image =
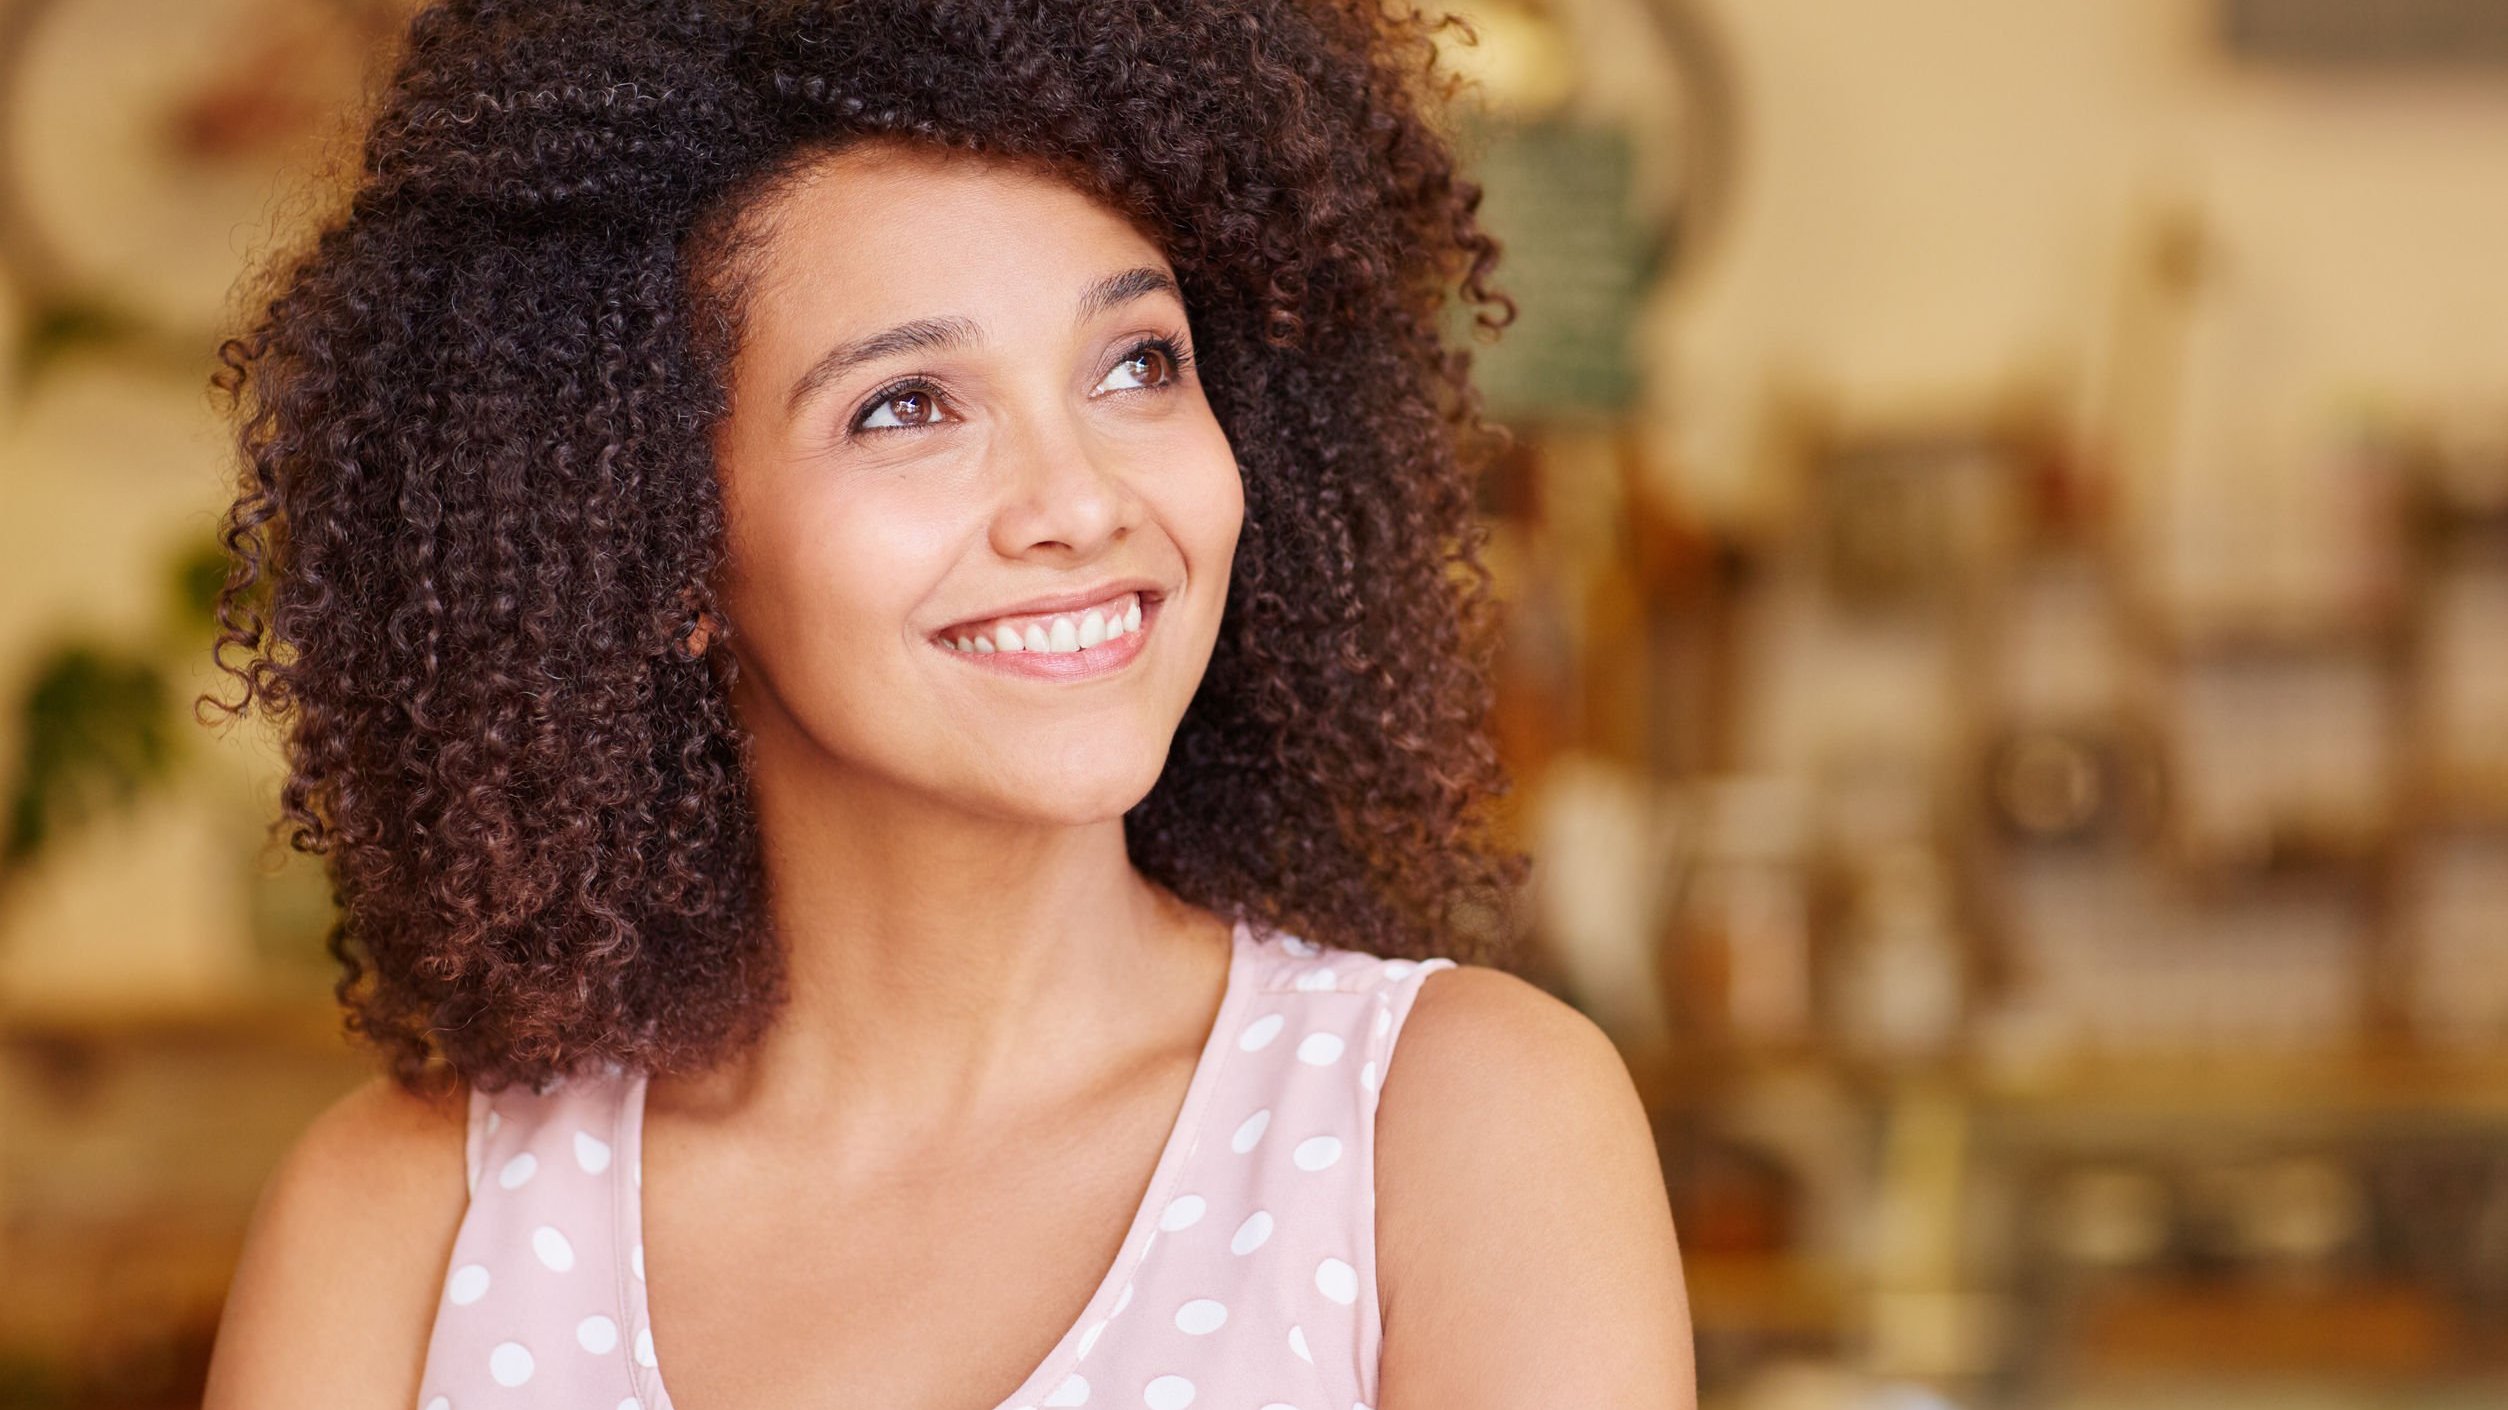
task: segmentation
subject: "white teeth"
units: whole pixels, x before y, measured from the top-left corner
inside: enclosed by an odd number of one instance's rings
[[[1122,612],[1093,608],[1077,619],[1064,614],[1017,629],[1005,623],[964,636],[940,639],[943,645],[957,651],[981,654],[1021,651],[1064,654],[1093,648],[1140,630],[1142,619],[1139,596],[1133,595]]]

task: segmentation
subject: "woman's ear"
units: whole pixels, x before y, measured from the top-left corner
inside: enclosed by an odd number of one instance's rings
[[[720,631],[720,621],[711,611],[699,608],[700,592],[698,588],[691,586],[682,593],[683,623],[672,642],[672,650],[683,660],[695,660],[703,658],[711,643]]]
[[[717,621],[710,612],[700,612],[693,623],[681,636],[680,649],[685,658],[693,660],[703,657],[718,626]]]

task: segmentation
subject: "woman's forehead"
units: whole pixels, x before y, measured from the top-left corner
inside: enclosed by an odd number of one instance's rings
[[[1022,236],[1015,245],[1029,246],[1048,236],[1076,236],[1149,248],[1153,243],[1121,215],[1067,177],[1036,162],[889,140],[860,143],[810,158],[761,205],[770,236],[797,237],[797,243],[845,243],[874,248],[925,242],[954,228],[997,239],[1008,232]]]
[[[1000,162],[881,152],[855,162],[850,153],[828,158],[811,179],[782,194],[761,227],[758,313],[766,319],[821,326],[832,318],[870,328],[913,318],[964,317],[986,327],[1049,318],[1068,321],[1090,287],[1123,270],[1143,266],[1166,270],[1164,253],[1128,221],[1076,187],[1052,176]]]

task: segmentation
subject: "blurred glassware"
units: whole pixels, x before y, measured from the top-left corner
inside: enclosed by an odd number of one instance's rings
[[[2065,1260],[2083,1267],[2103,1271],[2134,1269],[2154,1265],[2168,1253],[2173,1237],[2173,1208],[2168,1182],[2158,1173],[2140,1165],[2091,1165],[2066,1170],[2057,1179],[2049,1203],[2046,1239]]]
[[[1923,843],[1903,842],[1849,864],[1852,902],[1839,948],[1845,1042],[1864,1055],[1891,1061],[1925,1061],[1947,1056],[1959,1038],[1963,1012],[1964,968],[1950,888],[1941,859]]]

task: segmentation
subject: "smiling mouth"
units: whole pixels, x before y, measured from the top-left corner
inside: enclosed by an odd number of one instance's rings
[[[1137,635],[1143,628],[1145,606],[1155,609],[1157,594],[1136,590],[1111,595],[1108,599],[1079,609],[1049,613],[1015,614],[955,625],[932,637],[935,643],[954,651],[972,654],[1004,654],[1071,655],[1097,650]]]

